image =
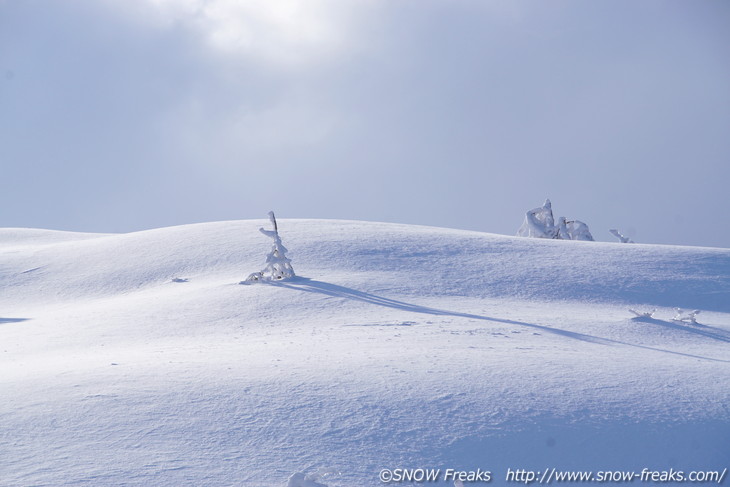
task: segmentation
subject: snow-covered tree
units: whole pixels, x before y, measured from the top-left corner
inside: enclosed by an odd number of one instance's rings
[[[700,310],[685,311],[680,308],[674,308],[676,313],[674,317],[673,316],[673,321],[685,322],[693,324],[696,324],[696,315],[700,313]]]
[[[610,229],[609,232],[613,235],[618,238],[621,243],[635,243],[627,237],[623,235],[616,229]]]
[[[653,318],[654,313],[656,312],[656,308],[649,312],[638,311],[634,309],[630,308],[628,310],[639,318]]]
[[[550,201],[548,198],[542,207],[534,208],[526,213],[524,222],[518,231],[517,236],[536,238],[543,238],[592,241],[594,240],[588,228],[587,224],[577,220],[568,220],[564,217],[560,217],[556,225]]]
[[[581,221],[577,220],[567,222],[570,233],[572,240],[593,241],[595,240],[590,232],[587,224]]]
[[[280,237],[278,233],[278,228],[274,213],[270,210],[269,214],[270,220],[274,229],[273,231],[260,228],[259,231],[268,237],[273,239],[272,248],[266,259],[266,267],[261,271],[250,274],[244,282],[282,280],[294,277],[295,273],[291,265],[291,261],[286,256],[287,249],[283,245]]]
[[[526,213],[524,222],[518,231],[517,235],[522,237],[543,238],[557,238],[557,230],[555,226],[550,200],[547,199],[542,207],[534,208]]]
[[[558,221],[558,227],[557,238],[568,240],[594,241],[587,224],[578,220],[567,221],[564,217],[560,217]]]

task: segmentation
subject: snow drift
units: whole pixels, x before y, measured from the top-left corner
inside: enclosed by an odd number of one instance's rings
[[[311,483],[332,486],[379,486],[378,473],[383,468],[433,467],[492,470],[495,485],[503,485],[506,468],[650,469],[721,469],[730,465],[730,250],[721,249],[530,239],[427,227],[346,221],[280,220],[299,278],[239,286],[240,276],[259,266],[268,246],[258,231],[264,221],[236,221],[182,226],[118,235],[95,235],[23,229],[0,229],[0,482],[4,485],[218,485],[281,486]],[[672,321],[676,308],[701,311],[694,322]]]

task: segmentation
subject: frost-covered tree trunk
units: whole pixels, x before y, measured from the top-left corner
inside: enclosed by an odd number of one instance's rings
[[[571,239],[571,237],[565,217],[559,217],[558,222],[556,226],[556,234],[555,238],[569,240]]]
[[[278,232],[278,228],[274,213],[270,210],[269,214],[270,220],[274,229],[273,231],[260,228],[259,231],[265,235],[273,239],[272,248],[266,259],[266,267],[261,271],[250,274],[243,282],[247,282],[281,280],[295,277],[295,273],[291,265],[291,261],[286,256],[287,249],[284,247]]]

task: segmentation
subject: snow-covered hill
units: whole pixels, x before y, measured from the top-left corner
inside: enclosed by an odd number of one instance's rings
[[[262,220],[198,224],[117,235],[99,235],[23,229],[0,229],[0,485],[189,485],[284,486],[291,473],[304,472],[329,487],[383,485],[377,476],[383,468],[446,468],[491,470],[494,485],[503,485],[507,469],[651,470],[721,470],[730,466],[730,250],[720,249],[527,239],[437,228],[347,221],[281,220],[280,232],[299,277],[291,281],[240,285],[240,280],[262,267],[270,242],[256,230],[269,223]],[[673,322],[674,307],[701,309],[697,324]],[[645,312],[657,308],[654,318],[633,319],[629,307]]]

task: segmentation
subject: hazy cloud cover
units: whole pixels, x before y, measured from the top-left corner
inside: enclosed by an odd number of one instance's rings
[[[674,1],[561,1],[391,0],[158,0],[102,1],[0,0],[0,225],[86,231],[117,232],[204,221],[262,218],[273,208],[281,218],[337,218],[424,224],[514,235],[526,211],[551,197],[556,214],[586,221],[598,240],[613,240],[607,229],[617,227],[640,242],[730,247],[730,226],[725,212],[730,202],[730,4],[722,0]]]

